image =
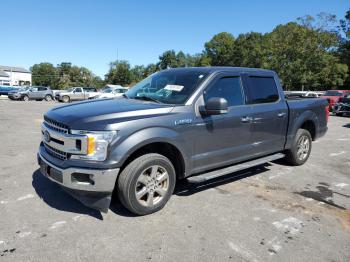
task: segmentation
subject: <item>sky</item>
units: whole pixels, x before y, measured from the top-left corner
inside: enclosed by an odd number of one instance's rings
[[[0,46],[0,65],[17,66],[28,68],[36,63],[49,62],[55,65],[62,62],[71,62],[75,65],[86,67],[96,74],[102,77],[106,74],[109,68],[109,62],[119,59],[128,60],[131,65],[155,63],[162,52],[171,49],[192,54],[201,52],[204,47],[204,43],[210,40],[214,34],[225,31],[236,35],[253,31],[264,33],[272,31],[277,25],[289,22],[307,14],[314,16],[321,12],[334,13],[338,19],[343,18],[350,5],[349,0],[264,0],[209,0],[174,0],[170,1],[162,0],[128,0],[123,1],[113,0],[53,0],[49,1],[39,0],[0,0],[1,7]]]

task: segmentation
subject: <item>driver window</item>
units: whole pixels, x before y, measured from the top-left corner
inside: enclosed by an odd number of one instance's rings
[[[76,87],[75,92],[81,93],[79,92],[82,92],[81,88],[77,88]]]
[[[204,101],[207,102],[210,98],[215,97],[224,98],[228,101],[228,106],[236,106],[243,105],[244,101],[242,92],[241,81],[240,77],[226,77],[219,79],[204,92]]]
[[[35,92],[38,91],[38,88],[34,87],[30,89],[31,92]]]

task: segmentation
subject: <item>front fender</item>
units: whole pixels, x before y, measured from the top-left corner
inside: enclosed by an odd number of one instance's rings
[[[153,127],[138,131],[129,136],[121,142],[116,144],[110,152],[110,156],[113,160],[117,162],[119,167],[123,166],[128,157],[142,147],[152,143],[160,142],[167,143],[173,146],[179,150],[182,156],[185,166],[186,174],[190,167],[189,159],[186,152],[191,152],[187,150],[191,150],[190,143],[186,143],[181,137],[178,132],[174,130],[169,128],[159,127]]]

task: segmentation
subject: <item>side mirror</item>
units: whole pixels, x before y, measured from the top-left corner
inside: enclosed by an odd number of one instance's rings
[[[200,108],[200,112],[203,114],[208,115],[215,115],[226,114],[228,111],[228,103],[226,99],[225,98],[213,97],[214,98],[210,98],[206,103],[204,107]]]

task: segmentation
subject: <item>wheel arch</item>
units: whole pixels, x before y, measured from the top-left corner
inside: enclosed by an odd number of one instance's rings
[[[190,165],[186,153],[185,142],[180,140],[178,134],[174,130],[165,128],[150,128],[135,133],[132,135],[127,137],[122,143],[118,143],[111,152],[111,157],[116,160],[117,160],[121,170],[127,166],[130,162],[139,156],[146,153],[157,153],[163,155],[168,158],[173,164],[178,178],[184,178],[188,172]]]
[[[290,122],[289,125],[287,139],[285,147],[286,149],[290,148],[293,142],[297,132],[300,128],[308,130],[311,134],[312,140],[316,140],[319,124],[318,118],[316,114],[310,110],[307,110],[297,116],[295,120]]]

